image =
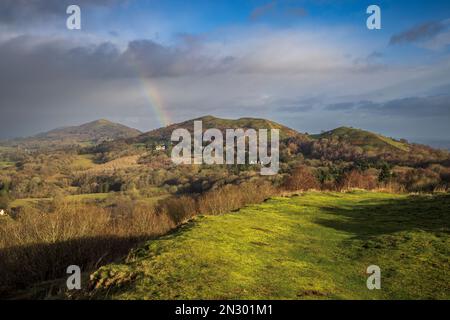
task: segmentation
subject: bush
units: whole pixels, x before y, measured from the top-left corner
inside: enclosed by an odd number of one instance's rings
[[[277,191],[269,181],[255,181],[253,182],[244,182],[238,185],[226,185],[218,189],[210,191],[202,195],[198,200],[198,205],[200,213],[205,214],[221,214],[239,209],[246,205],[260,203],[273,195],[277,194]]]
[[[312,189],[320,189],[320,185],[318,179],[314,174],[311,169],[305,166],[299,166],[292,171],[291,175],[286,178],[282,186],[287,190],[294,191],[306,191]]]
[[[1,195],[0,193],[0,209],[8,209],[10,202],[10,198],[6,195]]]
[[[374,189],[378,187],[378,177],[374,175],[370,174],[369,170],[362,172],[358,170],[353,170],[344,174],[339,186],[341,190],[348,190],[353,188],[357,188],[361,189],[370,190]]]
[[[216,189],[207,192],[195,198],[186,196],[166,199],[159,202],[157,211],[170,217],[174,223],[178,224],[189,219],[198,214],[211,215],[221,214],[239,209],[248,204],[254,204],[259,203],[276,194],[277,190],[268,181],[255,181],[253,182],[244,182],[238,185],[226,185]]]
[[[164,215],[164,214],[171,218],[174,223],[178,225],[180,223],[191,218],[198,212],[196,200],[190,197],[186,196],[182,196],[180,197],[164,199],[159,202],[157,211],[161,214]]]
[[[441,184],[441,180],[439,174],[429,169],[416,169],[408,171],[402,178],[403,183],[408,191],[413,192],[431,192]]]

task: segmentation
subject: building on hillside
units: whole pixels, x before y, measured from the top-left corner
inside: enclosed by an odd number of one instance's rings
[[[157,145],[155,148],[156,151],[162,151],[166,150],[166,146],[164,145]]]
[[[2,208],[0,211],[0,216],[6,216],[7,214]]]

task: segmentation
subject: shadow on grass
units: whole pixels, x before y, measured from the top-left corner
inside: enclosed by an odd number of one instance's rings
[[[82,238],[49,244],[40,244],[12,247],[0,250],[0,299],[8,299],[20,297],[19,291],[31,288],[39,283],[41,288],[40,293],[35,290],[29,290],[36,295],[31,294],[28,298],[44,298],[59,279],[63,278],[62,284],[65,285],[65,279],[69,276],[66,272],[68,265],[78,265],[82,272],[90,272],[103,265],[121,259],[126,256],[131,248],[142,242],[152,238],[147,236],[133,237],[105,236],[101,237]]]
[[[315,219],[315,222],[321,225],[354,234],[355,238],[366,239],[387,234],[403,231],[420,230],[432,233],[436,235],[450,234],[450,195],[446,194],[430,196],[428,195],[410,196],[406,199],[372,200],[367,200],[352,204],[345,208],[339,207],[321,207],[322,212],[330,214],[330,218],[321,218]]]
[[[157,239],[160,241],[169,240],[193,228],[202,216],[198,216],[196,220],[191,220],[169,231],[165,235],[145,236],[132,236],[126,237],[113,235],[109,236],[88,237],[47,244],[37,244],[0,249],[0,299],[44,298],[48,295],[57,295],[59,290],[63,287],[68,276],[66,272],[68,265],[78,265],[83,273],[89,273],[108,263],[122,261],[127,256],[131,255],[135,257],[148,254],[148,247],[152,244],[151,240]]]

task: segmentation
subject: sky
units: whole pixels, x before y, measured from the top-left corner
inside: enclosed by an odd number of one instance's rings
[[[280,0],[191,0],[1,0],[0,5],[0,139],[31,135],[58,127],[79,124],[103,118],[146,131],[173,123],[205,115],[229,118],[250,117],[268,118],[303,132],[314,133],[342,126],[351,126],[417,142],[450,140],[450,1]],[[81,10],[81,30],[70,30],[66,28],[67,6],[77,4]],[[377,4],[381,10],[381,30],[369,30],[366,25],[368,5]]]

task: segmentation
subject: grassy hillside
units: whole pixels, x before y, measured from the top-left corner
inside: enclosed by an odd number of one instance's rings
[[[312,136],[315,138],[335,138],[343,140],[352,145],[361,147],[368,150],[373,149],[381,149],[385,148],[397,151],[403,151],[408,152],[409,148],[408,144],[400,142],[384,136],[364,130],[352,128],[344,127],[340,127],[333,130],[322,133],[323,134]]]
[[[449,265],[450,247],[449,227],[450,196],[414,196],[361,192],[348,193],[311,193],[290,198],[276,198],[259,205],[249,206],[237,212],[223,215],[198,217],[174,233],[149,242],[131,253],[125,263],[104,266],[92,275],[95,298],[130,299],[384,299],[430,298],[450,299],[450,269]],[[366,287],[366,268],[373,264],[381,266],[382,289],[369,291]]]

